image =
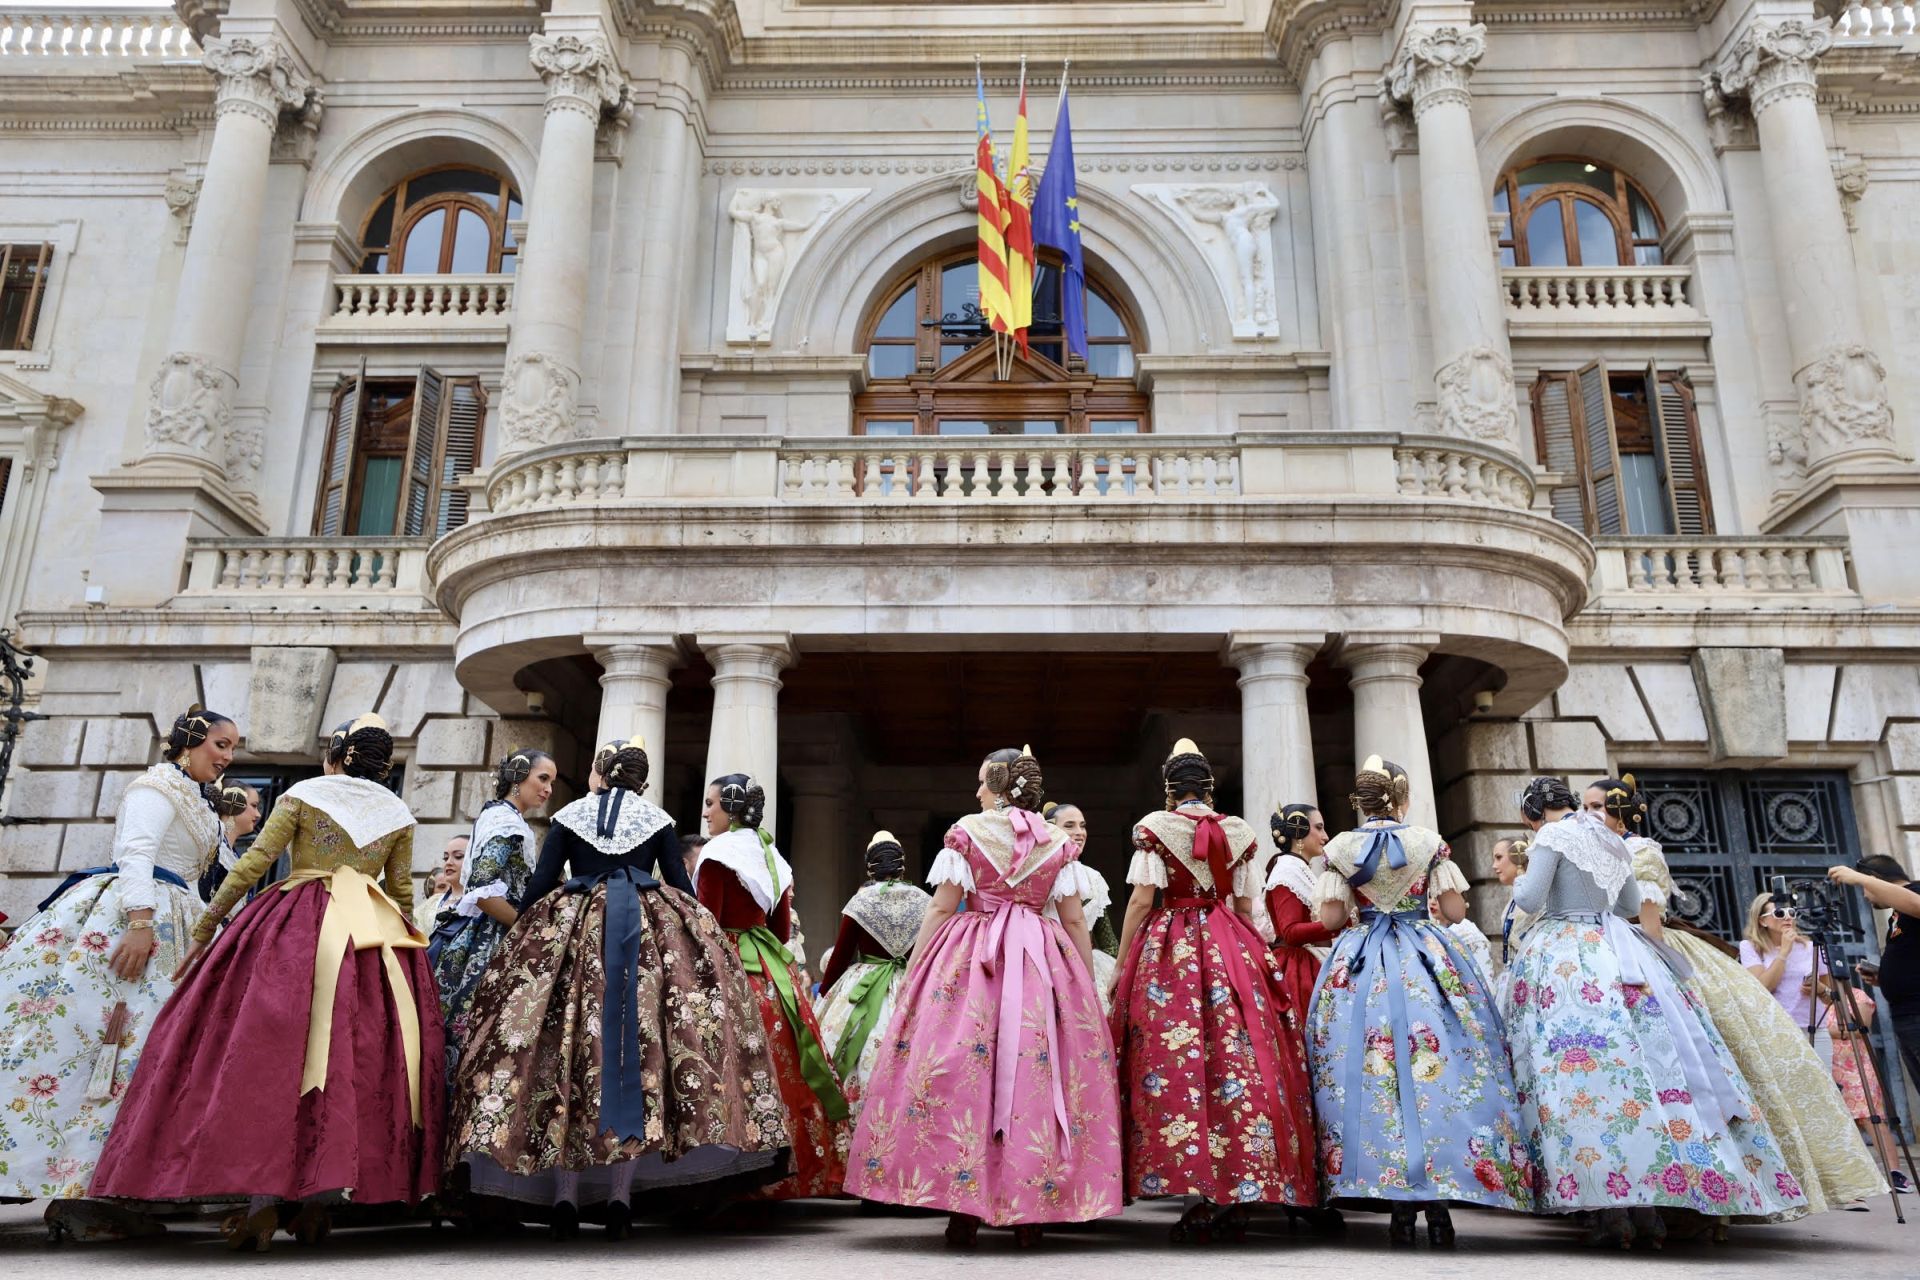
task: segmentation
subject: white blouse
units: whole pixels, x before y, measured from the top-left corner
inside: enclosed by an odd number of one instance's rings
[[[156,866],[174,873],[187,883],[189,894],[206,864],[213,846],[207,838],[209,831],[217,842],[219,825],[209,809],[204,831],[195,831],[182,819],[174,801],[151,786],[130,787],[122,801],[115,832],[113,860],[118,869],[117,877],[123,909],[155,908],[160,904],[153,873]]]

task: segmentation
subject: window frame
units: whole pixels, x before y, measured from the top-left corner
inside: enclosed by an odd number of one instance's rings
[[[480,468],[488,396],[481,374],[449,374],[425,365],[418,367],[413,377],[368,375],[364,360],[356,373],[342,375],[329,395],[317,491],[311,526],[313,536],[343,538],[437,538],[467,522],[467,505],[451,496],[459,480]],[[399,489],[392,532],[354,534],[365,495],[365,460],[370,456],[365,439],[371,387],[412,383],[409,426],[403,451],[380,451],[377,456],[398,456],[402,462]],[[463,471],[448,452],[456,411],[463,394],[472,419],[463,435],[470,435],[471,462]],[[430,379],[437,385],[432,423],[423,422],[422,384]],[[328,499],[338,488],[337,523],[328,527]],[[409,531],[409,516],[419,513],[421,528]],[[337,455],[341,476],[335,479]]]
[[[1687,370],[1662,368],[1650,360],[1638,374],[1647,384],[1653,456],[1658,458],[1673,534],[1651,534],[1627,528],[1627,504],[1617,428],[1612,411],[1612,379],[1618,375],[1635,376],[1633,369],[1612,370],[1604,360],[1596,360],[1573,370],[1540,370],[1530,391],[1536,457],[1543,467],[1563,477],[1563,487],[1577,492],[1582,520],[1579,530],[1588,537],[1712,537],[1715,524],[1696,394]],[[1556,382],[1565,388],[1573,466],[1572,472],[1557,469],[1549,460],[1556,451],[1548,435],[1546,400]],[[1609,451],[1603,467],[1597,469],[1592,454],[1595,437],[1582,389],[1584,379],[1596,379],[1602,390],[1603,433]],[[1598,482],[1611,481],[1620,530],[1600,530],[1603,497],[1595,490]],[[1675,470],[1672,460],[1675,432],[1684,433],[1689,475]],[[1700,528],[1696,530],[1682,528],[1689,521],[1679,496],[1690,492]],[[1683,421],[1671,424],[1666,418],[1669,395],[1684,415]],[[1555,517],[1567,524],[1566,513],[1556,510]]]
[[[1665,265],[1662,245],[1667,224],[1658,204],[1643,185],[1612,163],[1574,153],[1532,157],[1503,171],[1494,188],[1495,198],[1504,192],[1507,204],[1506,232],[1498,246],[1503,260],[1511,253],[1514,267],[1530,268],[1526,227],[1534,211],[1551,200],[1561,204],[1561,224],[1568,269],[1623,269],[1639,267],[1638,249],[1651,248],[1660,253],[1661,263],[1651,265]],[[1614,229],[1617,264],[1585,264],[1582,260],[1573,203],[1575,198],[1584,198],[1601,210]],[[1615,189],[1611,199],[1593,185],[1573,182],[1547,184],[1520,203],[1518,174],[1535,166],[1552,163],[1591,165],[1612,175]],[[1651,238],[1636,236],[1633,224],[1632,197],[1636,193],[1653,215],[1657,234]]]
[[[510,208],[516,201],[522,205],[521,218],[525,217],[524,199],[512,178],[500,169],[469,163],[449,163],[412,171],[381,194],[361,220],[359,228],[360,261],[358,273],[404,276],[400,268],[408,238],[417,223],[435,209],[447,210],[437,270],[426,274],[451,275],[450,263],[457,232],[459,208],[475,211],[486,221],[489,231],[488,266],[484,274],[505,274],[504,261],[508,256],[517,259],[523,250],[517,242],[511,243]],[[469,192],[442,192],[426,197],[415,205],[408,206],[405,192],[410,183],[433,174],[451,171],[480,173],[499,179],[498,208],[490,207],[484,199]],[[394,203],[393,217],[385,245],[367,245],[369,226],[390,198]],[[369,262],[375,255],[384,255],[385,265],[375,270]]]

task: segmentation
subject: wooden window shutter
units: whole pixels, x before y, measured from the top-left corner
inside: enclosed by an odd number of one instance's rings
[[[458,480],[478,469],[482,427],[486,405],[484,390],[476,378],[451,379],[447,383],[443,457],[439,471],[435,536],[442,536],[465,523],[468,516],[469,494],[457,485]]]
[[[1707,536],[1713,532],[1713,521],[1697,414],[1692,389],[1681,373],[1662,373],[1649,365],[1648,383],[1655,412],[1655,432],[1676,535],[1691,537]]]
[[[1592,362],[1576,372],[1579,391],[1578,404],[1580,416],[1579,438],[1583,446],[1586,483],[1592,502],[1592,521],[1588,531],[1594,535],[1619,534],[1625,532],[1619,480],[1619,468],[1608,375],[1604,362]]]
[[[399,536],[420,536],[427,531],[428,514],[432,509],[436,478],[440,462],[440,447],[444,436],[442,418],[445,401],[445,380],[434,370],[422,366],[416,383],[413,412],[407,449],[402,499],[398,506],[395,534]]]
[[[1590,501],[1581,459],[1582,453],[1576,427],[1574,378],[1570,373],[1543,373],[1535,384],[1533,397],[1537,455],[1546,469],[1563,477],[1566,482],[1550,491],[1549,499],[1553,516],[1565,524],[1583,532],[1588,532]]]
[[[17,320],[11,332],[0,332],[0,349],[32,350],[37,325],[39,303],[43,297],[54,246],[50,243],[0,245],[0,299],[7,294],[24,295],[17,313]],[[5,308],[0,306],[0,314],[5,314]]]
[[[319,495],[315,506],[314,534],[324,537],[337,537],[342,534],[348,493],[353,477],[353,464],[365,403],[365,364],[363,360],[359,372],[343,379],[335,391],[328,413],[328,431],[323,452]]]

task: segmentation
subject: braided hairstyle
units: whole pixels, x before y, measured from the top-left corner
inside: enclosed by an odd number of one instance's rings
[[[166,758],[176,763],[188,751],[203,744],[218,725],[234,723],[229,717],[209,710],[195,702],[174,721],[165,739]]]
[[[889,881],[901,879],[906,872],[906,858],[904,850],[896,837],[886,830],[875,833],[865,852],[864,859],[866,874],[870,881]]]
[[[1182,738],[1161,767],[1167,810],[1173,810],[1182,799],[1190,797],[1210,803],[1215,786],[1215,779],[1209,761],[1191,740]]]
[[[1620,778],[1603,778],[1589,785],[1589,789],[1597,788],[1602,792],[1604,813],[1619,821],[1631,832],[1644,826],[1649,814],[1649,803],[1645,795],[1638,787],[1633,774],[1629,773]]]
[[[764,789],[745,773],[732,773],[716,778],[709,784],[718,789],[720,807],[732,821],[743,828],[758,831],[764,822],[766,798]]]
[[[1293,803],[1284,806],[1270,817],[1270,827],[1275,847],[1282,856],[1300,856],[1295,853],[1296,844],[1310,835],[1312,830],[1312,814],[1317,810],[1313,804]]]
[[[1017,749],[1007,748],[994,751],[986,757],[986,786],[1007,805],[1038,813],[1042,812],[1045,795],[1042,771],[1030,748]]]
[[[1510,862],[1522,871],[1527,869],[1529,862],[1530,838],[1524,836],[1514,839],[1511,843],[1507,856]]]
[[[1536,776],[1529,781],[1520,796],[1520,808],[1529,821],[1541,821],[1546,813],[1558,809],[1572,810],[1579,807],[1565,778],[1550,776]]]
[[[1404,766],[1372,755],[1357,773],[1350,802],[1362,820],[1396,817],[1410,803],[1410,780]]]
[[[650,773],[650,760],[645,750],[637,739],[615,745],[615,749],[601,762],[596,760],[604,782],[609,789],[621,789],[638,793],[645,789]]]
[[[391,772],[394,741],[384,722],[377,715],[367,714],[337,728],[330,737],[326,757],[329,762],[337,765],[345,776],[383,782]]]
[[[538,763],[543,760],[551,762],[553,758],[547,753],[536,748],[521,748],[503,758],[496,770],[495,781],[495,800],[506,800],[515,787],[527,780]]]

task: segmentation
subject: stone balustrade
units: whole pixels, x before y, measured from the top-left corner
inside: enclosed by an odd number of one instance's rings
[[[1667,608],[1764,607],[1863,608],[1862,600],[1849,579],[1846,538],[1712,537],[1702,538],[1605,536],[1595,539],[1598,557],[1592,585],[1597,605],[1634,608]]]
[[[0,6],[0,60],[17,57],[46,58],[162,58],[179,59],[200,57],[200,50],[189,28],[167,9],[111,9],[50,12],[37,7]]]
[[[271,602],[313,599],[314,606],[338,609],[424,607],[424,568],[429,539],[203,538],[189,540],[187,585],[175,604],[205,604],[211,598],[252,609]]]
[[[1698,314],[1688,297],[1691,269],[1686,267],[1649,267],[1597,268],[1573,267],[1550,268],[1518,267],[1502,268],[1502,279],[1510,320],[1589,322],[1610,321],[1634,322],[1679,318],[1694,319]]]
[[[1900,0],[1848,0],[1835,18],[1835,35],[1839,43],[1866,43],[1884,39],[1902,39],[1920,33],[1920,5]]]
[[[415,276],[378,274],[335,277],[335,308],[318,327],[323,335],[341,336],[361,332],[389,339],[407,335],[437,341],[452,332],[503,339],[512,309],[515,277],[510,274],[436,275]]]
[[[778,440],[765,437],[656,437],[553,445],[502,462],[485,481],[485,507],[493,514],[614,502],[705,502],[798,505],[1125,503],[1393,497],[1459,501],[1526,511],[1534,500],[1532,474],[1511,456],[1463,440],[1357,433],[1292,433],[1242,436],[857,437]]]

